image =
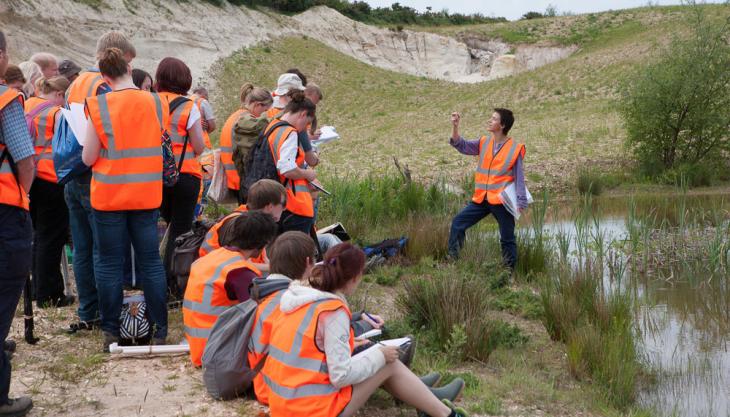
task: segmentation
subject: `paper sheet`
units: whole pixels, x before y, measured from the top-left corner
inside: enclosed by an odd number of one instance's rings
[[[519,219],[521,215],[520,211],[518,209],[516,191],[514,183],[510,183],[500,194],[500,198],[505,208],[514,216],[515,220]],[[533,203],[533,199],[527,187],[525,187],[526,195],[529,204]]]
[[[321,134],[319,139],[311,141],[313,145],[318,146],[332,141],[338,139],[340,137],[333,126],[322,126],[320,129]]]
[[[374,344],[368,348],[364,350],[353,356],[353,359],[357,358],[374,348],[378,348],[383,345],[388,346],[392,346],[399,347],[412,341],[407,336],[403,338],[391,339],[380,341]]]
[[[88,128],[88,122],[84,110],[84,105],[79,103],[70,103],[70,110],[65,108],[61,108],[61,111],[80,145],[84,147],[86,138],[86,132]]]

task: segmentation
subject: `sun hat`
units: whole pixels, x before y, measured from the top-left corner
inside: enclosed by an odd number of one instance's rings
[[[291,90],[295,89],[303,91],[305,88],[302,83],[301,79],[296,74],[287,73],[280,75],[277,83],[277,87],[273,94],[276,96],[282,96],[287,94]]]

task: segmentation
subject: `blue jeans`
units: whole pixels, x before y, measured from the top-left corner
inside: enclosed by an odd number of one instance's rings
[[[122,282],[126,254],[128,247],[127,242],[131,241],[141,273],[141,283],[150,319],[155,326],[154,338],[166,338],[167,331],[166,279],[158,248],[157,223],[159,216],[158,210],[113,211],[102,211],[94,210],[95,236],[99,249],[99,256],[95,263],[102,331],[119,337],[119,321],[123,299]]]
[[[11,377],[11,363],[4,350],[4,344],[13,320],[18,302],[26,281],[29,277],[31,268],[32,251],[31,247],[32,237],[31,220],[28,211],[19,208],[6,205],[0,205],[0,404],[7,403]]]
[[[448,244],[449,255],[454,258],[458,258],[459,252],[462,248],[464,244],[466,230],[474,225],[491,213],[498,222],[500,234],[500,241],[503,261],[510,269],[514,269],[517,261],[517,250],[514,232],[515,226],[515,222],[514,218],[502,204],[493,205],[485,201],[479,204],[471,202],[460,212],[455,217],[452,222]]]
[[[98,250],[94,240],[94,227],[93,214],[90,201],[90,184],[75,179],[66,184],[64,194],[69,213],[69,221],[73,243],[73,267],[79,301],[78,316],[81,321],[92,321],[98,318],[98,301],[94,268],[94,259],[98,257]]]

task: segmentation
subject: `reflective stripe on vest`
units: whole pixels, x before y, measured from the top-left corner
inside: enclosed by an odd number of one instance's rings
[[[105,84],[102,75],[97,71],[86,71],[88,72],[81,73],[73,83],[69,87],[66,92],[65,97],[67,104],[74,103],[83,104],[86,98],[96,96],[97,91],[100,86]]]
[[[501,191],[514,181],[513,168],[516,161],[519,157],[523,157],[525,152],[524,145],[518,143],[511,138],[506,141],[495,155],[493,151],[495,140],[493,136],[488,139],[485,136],[480,139],[480,150],[479,161],[475,173],[475,178],[474,193],[471,200],[475,203],[480,204],[486,200],[490,204],[502,204],[500,195]]]
[[[199,250],[199,257],[202,257],[215,250],[220,248],[219,237],[218,231],[227,221],[239,215],[239,214],[248,210],[245,204],[240,206],[233,212],[222,219],[213,225],[206,234]]]
[[[31,138],[34,140],[36,168],[36,175],[39,179],[54,183],[58,182],[54,167],[53,160],[53,156],[52,141],[54,133],[60,121],[56,116],[61,108],[57,106],[49,106],[46,100],[34,97],[26,101],[25,108],[26,115],[38,109],[38,107],[43,105],[48,106],[39,112],[33,119],[32,123],[35,129],[35,137]]]
[[[282,290],[271,296],[271,297],[267,302],[254,325],[250,339],[250,347],[253,352],[257,354],[264,354],[268,352],[268,344],[263,344],[260,339],[261,339],[263,330],[263,324],[275,310],[275,309],[279,307],[281,298],[283,295],[284,291]]]
[[[186,137],[188,138],[185,148],[185,154],[183,163],[180,172],[202,178],[202,174],[201,167],[198,161],[191,143],[187,126],[192,108],[195,104],[192,100],[180,105],[172,112],[167,131],[170,136],[173,146],[173,151],[176,163],[179,164],[182,155]],[[170,103],[178,96],[170,93],[165,93]]]
[[[280,385],[264,374],[263,378],[268,388],[274,393],[281,397],[288,399],[297,399],[306,398],[314,396],[319,396],[336,394],[339,390],[339,389],[330,384],[331,385],[315,384],[308,384],[299,386],[295,388],[287,387]]]
[[[287,204],[286,209],[290,212],[297,215],[305,217],[313,217],[314,213],[314,208],[308,181],[304,179],[297,179],[288,181],[287,192]],[[276,164],[280,158],[281,148],[291,133],[295,131],[293,127],[284,125],[271,132],[268,138],[271,153]],[[305,164],[305,152],[297,143],[297,154],[295,162],[298,167],[303,167]],[[273,119],[265,129],[269,129],[280,121]],[[279,182],[283,184],[287,182],[285,177],[279,173]]]
[[[12,170],[9,159],[10,156],[9,151],[7,156],[0,166],[0,204],[4,204],[21,208],[25,210],[29,210],[29,202],[27,192],[19,184]],[[23,99],[19,92],[4,85],[0,85],[0,113],[12,102],[18,100],[19,104],[23,107]],[[4,143],[0,143],[0,155],[7,149]],[[0,139],[7,140],[0,135]]]
[[[241,256],[235,256],[218,265],[213,274],[204,284],[202,300],[199,302],[186,299],[183,302],[183,307],[198,313],[218,316],[227,310],[229,306],[213,306],[212,301],[214,290],[214,284],[217,279],[219,279],[221,273],[225,267],[242,260]]]
[[[161,155],[161,146],[156,146],[144,148],[131,148],[118,150],[115,141],[115,136],[112,124],[106,95],[98,96],[98,101],[101,120],[104,132],[108,140],[108,148],[102,148],[100,151],[100,157],[111,160],[119,160],[127,158],[146,157],[152,157]],[[157,94],[152,94],[155,103],[157,116],[158,120],[162,121],[162,106],[160,98]],[[143,182],[139,176],[138,180],[132,180],[129,182]],[[119,184],[124,182],[107,182],[113,184]],[[147,179],[148,182],[155,179]],[[111,179],[108,181],[116,181]]]

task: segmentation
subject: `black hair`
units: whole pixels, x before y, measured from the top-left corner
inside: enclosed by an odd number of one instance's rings
[[[514,123],[514,116],[512,111],[508,109],[504,108],[495,108],[494,111],[500,115],[501,124],[502,126],[502,131],[504,135],[508,134]]]
[[[269,214],[258,211],[250,211],[242,213],[227,223],[231,223],[225,230],[220,238],[221,246],[232,246],[242,250],[248,250],[263,249],[275,238],[278,231],[278,226],[273,217]]]
[[[290,97],[290,101],[283,110],[283,113],[298,113],[302,111],[306,111],[308,117],[314,118],[316,113],[316,105],[310,100],[306,97],[303,91],[299,90],[290,90],[286,96]]]
[[[132,75],[133,83],[139,88],[141,88],[143,83],[146,78],[149,78],[152,83],[154,81],[151,75],[145,71],[141,69],[136,68],[132,70]]]
[[[292,69],[288,69],[285,73],[295,74],[299,77],[301,81],[303,86],[306,87],[307,85],[307,79],[306,77],[299,69],[295,68],[290,68]]]

